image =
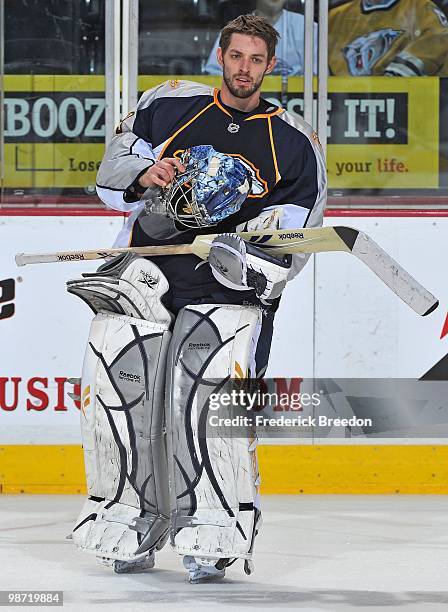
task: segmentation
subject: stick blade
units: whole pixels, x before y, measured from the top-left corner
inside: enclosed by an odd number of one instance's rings
[[[439,304],[439,300],[425,288],[375,242],[368,236],[362,232],[360,232],[353,247],[352,252],[356,257],[362,261],[400,298],[412,309],[421,316],[426,316],[435,310]]]
[[[427,311],[422,314],[421,316],[426,316],[430,314],[434,311],[436,310],[440,303],[438,299],[434,298],[435,300],[432,306],[429,307]]]

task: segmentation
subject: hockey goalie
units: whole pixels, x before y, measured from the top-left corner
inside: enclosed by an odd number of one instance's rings
[[[278,32],[262,17],[246,14],[229,23],[222,31],[217,57],[224,70],[221,90],[193,82],[169,81],[144,93],[135,111],[123,120],[106,151],[97,179],[97,192],[108,207],[131,213],[115,244],[137,246],[189,243],[200,233],[216,232],[207,263],[192,255],[158,257],[157,262],[128,253],[108,260],[98,270],[68,283],[68,291],[82,299],[94,312],[83,366],[81,386],[81,418],[88,497],[73,529],[74,543],[120,573],[147,570],[154,566],[156,554],[169,539],[175,552],[181,555],[191,583],[223,578],[226,568],[240,558],[247,573],[251,573],[255,538],[261,523],[255,432],[248,426],[246,431],[212,433],[207,418],[207,398],[228,380],[261,377],[267,366],[275,316],[283,288],[305,265],[308,255],[300,254],[278,258],[231,234],[236,231],[321,226],[326,192],[325,165],[317,136],[306,123],[259,97],[262,80],[274,67]]]

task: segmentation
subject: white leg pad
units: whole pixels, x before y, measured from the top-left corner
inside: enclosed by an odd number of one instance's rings
[[[164,389],[166,358],[170,337],[169,322],[158,323],[107,312],[99,312],[93,320],[83,367],[81,390],[81,426],[89,497],[86,501],[73,532],[74,542],[82,549],[111,559],[134,560],[145,556],[148,551],[161,547],[166,540],[169,526],[169,500],[167,482],[166,442],[164,424]]]
[[[236,558],[251,559],[254,538],[259,517],[258,500],[259,477],[256,455],[256,434],[248,427],[243,437],[235,437],[230,427],[223,437],[212,435],[207,421],[208,403],[206,397],[217,389],[209,386],[211,381],[245,377],[249,374],[254,375],[254,356],[261,325],[261,312],[257,307],[229,305],[197,305],[185,307],[178,315],[169,352],[167,371],[167,406],[171,510],[171,543],[177,553],[203,559]]]

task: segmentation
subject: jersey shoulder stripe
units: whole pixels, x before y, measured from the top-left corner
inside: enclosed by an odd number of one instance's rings
[[[209,96],[213,98],[214,88],[208,85],[185,80],[169,80],[159,85],[144,92],[139,101],[138,106],[138,111],[148,108],[154,100],[164,98],[185,98],[201,96]]]

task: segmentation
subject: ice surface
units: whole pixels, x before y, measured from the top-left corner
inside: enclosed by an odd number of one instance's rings
[[[255,573],[246,577],[240,561],[228,569],[226,578],[218,584],[189,585],[180,559],[168,546],[156,556],[156,567],[141,575],[117,575],[109,568],[99,565],[93,556],[79,552],[65,536],[70,532],[83,500],[77,496],[0,496],[0,589],[64,590],[64,610],[146,611],[251,610],[348,610],[352,611],[399,608],[402,612],[448,610],[448,498],[443,496],[267,496],[263,498],[264,524],[255,546]]]

